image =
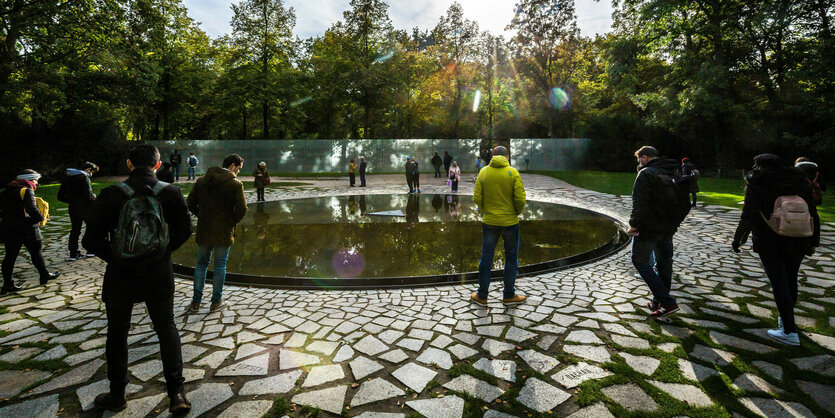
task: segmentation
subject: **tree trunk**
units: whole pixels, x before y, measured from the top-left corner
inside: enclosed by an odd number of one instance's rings
[[[240,139],[246,140],[247,138],[247,115],[246,106],[245,104],[242,110],[242,138]]]
[[[263,104],[263,139],[266,139],[265,140],[269,138],[268,109],[268,103],[266,99],[264,99]]]

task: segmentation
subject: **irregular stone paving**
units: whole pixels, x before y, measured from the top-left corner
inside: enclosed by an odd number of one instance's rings
[[[256,417],[269,412],[276,398],[279,415],[303,416],[318,408],[325,415],[396,417],[418,414],[430,417],[554,415],[580,417],[618,416],[631,411],[654,411],[662,415],[682,415],[695,408],[708,408],[707,415],[820,416],[835,413],[832,399],[835,353],[835,224],[823,224],[822,246],[803,263],[796,321],[804,331],[801,348],[790,348],[768,338],[765,330],[776,326],[776,308],[758,258],[744,245],[742,254],[731,253],[729,245],[740,211],[732,208],[698,206],[675,236],[673,294],[683,308],[678,314],[656,321],[646,319],[647,288],[631,266],[628,248],[594,262],[565,270],[519,278],[516,288],[529,302],[509,309],[500,304],[501,284],[493,284],[487,308],[469,303],[473,284],[411,289],[348,291],[299,291],[227,286],[223,294],[229,306],[219,313],[184,314],[191,295],[191,281],[177,278],[174,313],[182,341],[187,393],[194,405],[191,416]],[[100,299],[103,264],[97,257],[70,263],[63,261],[69,220],[65,209],[57,208],[45,230],[45,257],[52,268],[63,272],[60,280],[38,287],[37,276],[24,251],[14,273],[26,290],[0,299],[0,416],[74,416],[91,407],[92,398],[107,387],[104,351],[107,318]],[[116,416],[167,416],[167,399],[157,338],[144,305],[134,307],[129,342],[130,395],[127,409]],[[631,199],[583,190],[544,176],[523,174],[529,199],[584,207],[626,222]],[[403,193],[400,176],[371,176],[368,189],[348,189],[347,180],[311,179],[308,186],[268,189],[268,200],[364,193]],[[437,179],[425,178],[424,193],[449,192]],[[461,194],[472,193],[472,183],[461,183]],[[583,405],[577,404],[578,394],[591,390]],[[716,403],[739,398],[732,406]]]

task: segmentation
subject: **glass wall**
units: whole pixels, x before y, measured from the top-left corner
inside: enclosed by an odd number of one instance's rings
[[[265,161],[270,172],[293,173],[346,173],[350,160],[364,156],[368,164],[368,173],[398,173],[403,171],[406,158],[414,155],[420,164],[422,172],[429,173],[433,171],[430,160],[436,151],[441,157],[446,150],[465,172],[474,172],[480,139],[373,139],[369,140],[248,140],[244,141],[226,140],[164,141],[148,141],[160,149],[163,161],[168,161],[168,157],[176,148],[183,155],[183,173],[189,153],[193,152],[199,161],[197,172],[203,174],[208,167],[219,166],[226,155],[237,152],[246,161],[244,173],[248,173],[258,162]],[[566,170],[584,168],[588,143],[587,139],[511,139],[511,150],[514,166],[521,170]],[[530,160],[526,166],[524,159]]]

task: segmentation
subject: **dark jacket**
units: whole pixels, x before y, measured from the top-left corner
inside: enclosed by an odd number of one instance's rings
[[[690,184],[689,190],[691,193],[695,193],[699,191],[698,182],[698,176],[694,176],[693,170],[696,170],[696,165],[689,161],[681,165],[681,170],[682,176],[689,176],[693,177],[692,181],[689,181],[689,186]]]
[[[156,174],[156,178],[160,181],[170,183],[174,183],[174,176],[170,165],[168,166],[164,166],[159,170],[158,170]]]
[[[659,202],[659,192],[661,184],[657,175],[661,172],[671,176],[675,175],[679,167],[678,162],[673,159],[657,158],[648,162],[637,175],[633,188],[632,197],[632,212],[629,222],[630,226],[637,228],[639,233],[644,236],[656,236],[674,233],[676,229],[668,230],[658,222],[658,219],[667,219],[675,216],[679,209],[671,207],[666,207]]]
[[[436,167],[440,167],[442,164],[442,159],[439,155],[435,154],[430,161],[433,166]]]
[[[135,292],[137,297],[142,296],[143,292],[173,292],[173,275],[170,258],[170,254],[181,246],[192,234],[192,225],[185,201],[179,188],[171,184],[157,195],[161,203],[164,218],[169,228],[169,246],[165,254],[161,257],[138,264],[123,264],[113,257],[111,249],[110,238],[117,227],[120,212],[128,196],[114,185],[103,190],[91,207],[86,223],[87,228],[81,243],[87,251],[96,255],[108,263],[105,271],[103,287],[103,298],[107,299],[115,293]],[[126,182],[138,193],[151,193],[151,189],[158,181],[150,167],[137,167],[130,174]]]
[[[57,198],[61,201],[68,203],[71,207],[76,206],[72,209],[78,209],[87,210],[96,197],[92,190],[91,181],[89,176],[85,171],[74,169],[67,169],[66,176],[60,185]]]
[[[0,216],[2,216],[2,220],[0,220],[0,234],[9,237],[14,236],[22,241],[33,239],[39,240],[43,239],[38,225],[43,221],[43,216],[37,207],[34,191],[29,186],[25,186],[26,192],[21,200],[20,192],[25,182],[18,180],[13,180],[0,194]]]
[[[810,181],[817,181],[818,185],[820,186],[822,191],[826,192],[826,186],[816,164],[811,162],[803,162],[796,165],[796,167],[802,171]]]
[[[169,162],[174,166],[178,166],[181,164],[182,160],[182,155],[178,153],[179,154],[171,154],[169,158]]]
[[[813,247],[819,246],[820,236],[820,230],[819,217],[816,209],[812,202],[811,190],[803,172],[793,167],[783,167],[766,169],[753,173],[749,178],[747,183],[742,216],[735,235],[735,240],[743,236],[747,236],[748,232],[753,232],[753,251],[762,254],[788,255],[799,256],[813,253]],[[813,237],[807,238],[795,238],[779,236],[769,227],[763,218],[770,219],[776,198],[786,195],[797,195],[804,199],[809,207],[810,214],[814,220],[815,228]]]
[[[412,167],[411,160],[407,160],[405,163],[405,174],[408,180],[412,178]]]
[[[411,164],[409,169],[413,178],[419,176],[420,173],[419,168],[419,164],[416,160],[409,163]]]
[[[266,168],[262,169],[260,166],[256,166],[253,172],[254,180],[254,188],[263,188],[267,187],[266,182],[269,177],[268,172]]]
[[[445,154],[444,158],[443,156],[443,164],[446,166],[450,166],[453,160],[452,156],[448,154]]]
[[[359,169],[359,174],[362,175],[366,173],[367,166],[367,162],[363,160],[360,162]]]
[[[197,244],[211,246],[230,246],[234,241],[236,226],[242,219],[248,210],[245,199],[243,185],[234,174],[222,168],[212,167],[207,170],[206,175],[198,179],[187,199],[188,207],[192,214],[198,217],[196,239]]]

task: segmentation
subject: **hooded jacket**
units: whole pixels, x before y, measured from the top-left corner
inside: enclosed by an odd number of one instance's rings
[[[488,166],[480,170],[475,185],[473,197],[476,204],[481,210],[483,224],[495,226],[511,226],[519,223],[519,216],[524,209],[526,202],[526,192],[519,173],[515,168],[511,167],[506,157],[502,156],[493,156]]]
[[[269,177],[267,169],[265,165],[258,164],[253,172],[254,180],[254,188],[264,188],[267,186],[266,182]]]
[[[37,207],[34,191],[30,183],[23,180],[12,180],[0,194],[0,234],[12,234],[18,237],[22,240],[30,239],[41,240],[42,238],[39,227],[40,222],[43,220],[43,216]],[[27,189],[22,199],[21,197],[21,188]]]
[[[234,241],[236,225],[241,221],[248,210],[243,191],[243,185],[231,171],[218,167],[210,167],[204,176],[198,179],[187,199],[189,209],[198,219],[196,237],[197,245],[218,246],[230,246]]]
[[[677,212],[679,208],[664,206],[659,200],[661,184],[657,174],[662,173],[673,176],[679,167],[678,160],[662,158],[655,158],[647,163],[638,174],[633,187],[632,198],[632,210],[629,225],[636,228],[641,235],[654,236],[675,233],[676,227],[671,230],[665,228],[658,220],[676,217],[670,213]]]
[[[66,177],[61,183],[58,193],[58,199],[69,204],[71,206],[77,206],[73,209],[81,208],[86,210],[96,198],[92,190],[90,177],[86,171],[70,168],[66,169]]]

